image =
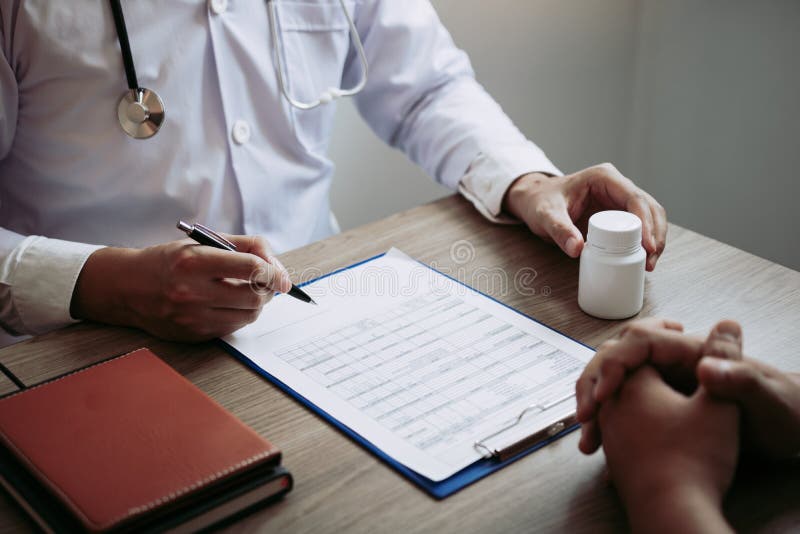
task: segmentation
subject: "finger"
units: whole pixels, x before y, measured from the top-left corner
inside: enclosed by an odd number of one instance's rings
[[[281,292],[288,292],[291,288],[291,281],[289,273],[281,262],[277,259],[271,246],[268,241],[260,236],[244,235],[227,235],[226,233],[225,237],[235,244],[238,251],[253,254],[261,258],[276,267],[280,275],[278,283]]]
[[[597,420],[601,434],[609,428],[613,429],[620,417],[627,419],[632,408],[646,411],[654,406],[663,409],[663,405],[681,396],[664,382],[658,372],[652,366],[641,366],[626,381],[616,396],[602,403],[598,411]]]
[[[596,416],[597,405],[594,393],[600,372],[600,367],[604,354],[609,354],[612,349],[631,327],[650,329],[665,329],[679,332],[683,332],[683,325],[676,321],[663,318],[649,317],[631,322],[625,325],[616,339],[610,339],[602,343],[597,349],[597,355],[589,362],[576,383],[576,396],[577,410],[576,415],[579,421],[584,422]]]
[[[582,250],[584,242],[582,235],[569,216],[566,205],[561,197],[560,201],[554,204],[544,204],[537,208],[538,222],[549,237],[569,256],[574,258],[579,256]]]
[[[576,416],[579,422],[583,423],[592,419],[596,414],[597,404],[595,400],[594,390],[599,372],[599,366],[600,360],[595,357],[589,362],[576,382]],[[619,341],[612,339],[606,341],[599,346],[597,350],[599,352],[609,350],[611,346],[615,345]]]
[[[668,229],[668,223],[665,209],[651,196],[647,195],[648,202],[650,206],[654,226],[653,235],[655,242],[655,251],[647,256],[647,270],[652,271],[655,267],[656,263],[665,249]]]
[[[226,308],[244,310],[253,310],[262,308],[272,297],[275,291],[271,289],[264,289],[246,281],[230,279],[207,279],[203,278],[192,283],[180,283],[167,294],[171,302],[178,305],[186,305],[203,306],[209,308]]]
[[[707,357],[702,360],[698,370],[698,375],[702,385],[709,394],[726,401],[732,401],[741,407],[745,428],[744,437],[747,444],[768,457],[781,458],[797,457],[800,452],[800,390],[791,377],[775,368],[755,360],[745,360],[739,361],[722,359],[714,357]]]
[[[595,402],[602,403],[609,399],[625,380],[626,375],[646,363],[650,363],[661,371],[670,371],[676,379],[683,379],[685,375],[694,376],[694,369],[702,354],[703,341],[697,338],[684,335],[679,331],[651,327],[647,325],[633,324],[617,345],[602,353],[598,353],[595,357],[599,359],[599,370],[595,392]]]
[[[654,254],[656,251],[656,241],[654,235],[654,223],[651,209],[643,192],[637,188],[628,198],[625,205],[625,209],[638,217],[642,223],[642,246],[648,254]]]
[[[280,271],[261,257],[251,253],[235,251],[235,252],[206,247],[195,246],[192,253],[197,257],[193,261],[197,264],[193,270],[195,275],[215,279],[235,279],[248,281],[256,287],[264,289],[271,289],[282,292],[288,292],[292,286],[287,274]]]
[[[199,307],[193,306],[177,316],[173,324],[174,334],[175,338],[198,341],[211,339],[227,335],[256,320],[260,313],[260,309],[253,310],[226,309]]]
[[[627,323],[618,334],[620,338],[627,332],[630,327],[635,326],[642,326],[655,329],[666,329],[681,332],[684,330],[682,323],[671,319],[656,317],[645,317],[647,318],[638,319]]]
[[[640,403],[650,399],[659,398],[664,400],[679,394],[672,389],[663,379],[659,372],[653,367],[648,364],[637,369],[626,381],[619,394],[616,402],[623,404],[633,402]]]
[[[599,448],[602,443],[602,440],[599,426],[595,420],[591,420],[581,424],[581,436],[578,447],[581,452],[588,455],[594,453]]]
[[[273,265],[281,271],[283,271],[288,277],[289,275],[288,271],[284,265],[279,259],[278,257],[273,255],[269,257],[268,262]]]
[[[233,279],[248,280],[253,272],[268,264],[265,260],[255,255],[238,251],[231,251],[203,246],[188,246],[181,252],[187,257],[185,263],[189,264],[186,270],[192,275],[204,278],[220,279],[225,278]]]
[[[746,404],[750,404],[763,401],[771,397],[768,380],[761,368],[751,361],[747,360],[740,361],[710,357],[703,357],[697,368],[698,381],[706,390],[716,396],[729,400],[737,401]]]
[[[716,324],[712,329],[703,347],[703,354],[705,355],[734,360],[742,360],[742,331],[740,325],[734,321],[729,320],[725,320]]]
[[[271,300],[275,292],[273,289],[262,287],[256,283],[224,279],[211,281],[205,297],[205,302],[216,308],[222,308],[248,310],[255,310],[260,309]]]
[[[271,246],[267,240],[260,236],[250,235],[241,235],[221,234],[227,239],[233,243],[236,247],[237,251],[254,254],[265,260],[274,255],[274,253]]]
[[[606,163],[591,167],[579,172],[578,175],[585,176],[591,186],[592,194],[601,204],[611,208],[624,209],[638,216],[642,222],[642,245],[648,253],[656,252],[656,241],[653,235],[654,231],[654,223],[647,198],[649,195],[639,188],[628,178],[623,175],[612,164]]]

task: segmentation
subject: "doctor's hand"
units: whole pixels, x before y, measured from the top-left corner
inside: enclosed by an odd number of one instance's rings
[[[599,412],[599,424],[604,437],[603,446],[611,480],[626,508],[632,530],[636,532],[732,532],[721,513],[722,498],[731,484],[737,463],[739,446],[739,411],[736,405],[716,398],[700,386],[690,397],[671,388],[656,370],[647,365],[637,370],[613,397],[603,404]]]
[[[285,268],[273,257],[266,241],[259,237],[225,235],[238,249],[234,252],[199,245],[189,238],[142,249],[108,248],[97,250],[87,260],[79,276],[72,299],[71,309],[72,317],[119,325],[138,327],[160,338],[179,341],[203,341],[228,334],[255,320],[263,307],[272,297],[273,291],[288,292],[292,285]]]
[[[652,271],[665,246],[667,231],[666,211],[655,199],[624,176],[611,164],[606,163],[585,169],[574,174],[562,177],[553,177],[538,173],[527,174],[517,179],[507,191],[503,204],[504,210],[525,222],[536,235],[554,242],[571,257],[578,257],[583,249],[584,241],[580,228],[585,231],[588,224],[588,218],[596,212],[610,209],[630,211],[642,220],[642,245],[647,254],[646,269]]]

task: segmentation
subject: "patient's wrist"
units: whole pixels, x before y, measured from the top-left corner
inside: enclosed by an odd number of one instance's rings
[[[732,530],[722,514],[722,498],[714,489],[686,481],[662,487],[657,487],[632,495],[621,496],[626,508],[632,532],[664,533],[679,532],[690,534],[695,533],[730,533]]]

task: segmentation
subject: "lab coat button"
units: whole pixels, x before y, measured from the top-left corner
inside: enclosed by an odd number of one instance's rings
[[[223,13],[227,10],[228,6],[228,0],[210,0],[209,2],[210,8],[213,13],[218,15]]]
[[[251,132],[250,125],[245,121],[240,119],[235,122],[232,129],[232,135],[233,139],[236,143],[241,145],[246,143],[250,140]]]

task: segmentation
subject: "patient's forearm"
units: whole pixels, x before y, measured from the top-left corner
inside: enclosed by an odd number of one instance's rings
[[[680,532],[684,534],[704,533],[725,534],[733,532],[723,515],[720,500],[711,492],[698,488],[686,486],[665,489],[655,495],[639,495],[635,497],[624,499],[632,531],[636,533],[669,533]]]

